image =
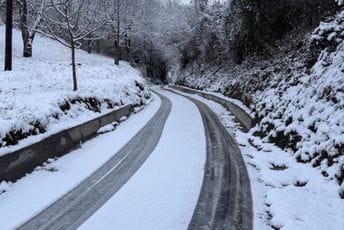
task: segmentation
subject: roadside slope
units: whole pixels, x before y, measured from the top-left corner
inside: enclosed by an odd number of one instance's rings
[[[253,212],[254,219],[253,223],[254,229],[342,229],[343,223],[342,213],[344,213],[344,205],[337,192],[337,183],[333,180],[329,180],[320,174],[309,165],[298,162],[287,153],[273,144],[264,142],[258,137],[253,137],[254,129],[252,129],[247,133],[242,132],[240,128],[240,124],[236,122],[235,116],[222,105],[197,95],[188,95],[206,104],[210,109],[216,113],[223,124],[233,135],[237,141],[247,166],[250,178],[252,190]]]
[[[69,49],[48,38],[37,35],[33,44],[33,57],[24,59],[22,55],[22,46],[21,35],[19,31],[14,30],[13,72],[0,72],[1,81],[0,90],[0,155],[6,154],[24,145],[32,143],[61,130],[86,121],[124,105],[131,104],[138,106],[145,105],[150,96],[145,82],[140,73],[123,61],[116,67],[111,59],[98,55],[91,55],[81,50],[77,50],[77,74],[79,89],[76,93],[72,91],[72,82]],[[4,37],[0,36],[0,53],[4,53]],[[0,26],[0,33],[4,35],[4,26]],[[4,62],[1,54],[0,63]]]
[[[201,90],[221,93],[226,96],[239,99],[252,109],[255,115],[257,126],[254,133],[266,142],[273,143],[282,149],[289,152],[298,162],[307,163],[326,178],[335,180],[338,184],[339,196],[344,199],[344,90],[344,73],[343,69],[344,53],[344,11],[342,10],[322,23],[311,32],[293,38],[285,37],[284,43],[276,50],[276,54],[267,60],[254,58],[234,67],[205,65],[198,74],[191,65],[183,69],[176,69],[170,75],[170,80],[182,85]]]

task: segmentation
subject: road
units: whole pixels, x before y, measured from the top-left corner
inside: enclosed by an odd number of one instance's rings
[[[207,157],[206,161],[204,179],[199,200],[188,229],[190,230],[211,229],[236,229],[245,230],[252,229],[252,205],[250,183],[245,163],[242,157],[241,153],[235,140],[221,123],[214,112],[209,109],[205,104],[193,98],[185,96],[197,105],[202,117],[205,129],[207,148]]]
[[[180,97],[164,90],[156,90],[161,100],[161,105],[158,111],[148,123],[117,153],[99,169],[76,187],[55,202],[22,225],[17,229],[76,229],[93,216],[114,197],[118,196],[117,192],[131,182],[141,167],[149,164],[149,160],[157,154],[155,150],[161,145],[162,137],[168,139],[168,133],[165,126],[167,120],[171,118],[171,112],[174,108],[174,98]],[[199,196],[195,198],[195,202],[189,206],[194,208],[194,212],[190,214],[188,229],[252,229],[252,211],[250,186],[245,164],[235,140],[229,134],[213,112],[204,104],[192,98],[186,98],[193,102],[197,107],[203,122],[206,145],[206,151],[203,182],[200,188]],[[194,137],[190,136],[183,142],[189,142]]]

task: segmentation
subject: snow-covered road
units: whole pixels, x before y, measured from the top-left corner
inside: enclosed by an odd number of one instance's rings
[[[154,88],[158,92],[153,102],[143,111],[130,118],[114,131],[100,136],[84,144],[82,148],[55,161],[17,182],[5,193],[0,195],[0,229],[10,229],[20,227],[24,229],[99,229],[188,229],[205,229],[220,228],[224,226],[239,226],[243,229],[251,229],[251,214],[249,182],[243,161],[235,143],[213,113],[205,105],[165,90]]]
[[[252,202],[249,176],[242,155],[236,142],[223,125],[215,113],[204,103],[194,98],[172,90],[172,92],[182,95],[192,101],[198,108],[202,117],[206,135],[207,157],[205,168],[204,178],[199,200],[192,219],[189,225],[189,230],[212,229],[248,230],[252,229]]]
[[[154,101],[148,105],[146,109],[135,115],[130,117],[127,121],[118,126],[115,131],[101,135],[95,139],[82,144],[81,148],[66,155],[38,169],[29,175],[21,179],[7,189],[7,192],[0,195],[0,229],[14,229],[31,218],[45,208],[61,197],[67,192],[71,190],[88,177],[105,163],[142,129],[158,110],[161,104],[161,100],[158,96],[154,96]]]
[[[75,229],[86,220],[120,189],[141,166],[153,151],[159,141],[167,118],[171,110],[171,102],[167,97],[161,96],[162,104],[157,112],[152,118],[127,144],[99,169],[75,188],[53,204],[19,228],[20,229]]]
[[[203,129],[202,120],[196,106],[186,99],[171,93],[159,90],[159,92],[166,96],[171,100],[173,105],[171,113],[168,119],[160,141],[150,157],[145,163],[123,188],[88,220],[81,227],[81,229],[96,229],[102,226],[102,229],[124,229],[133,230],[137,229],[150,230],[186,229],[190,221],[196,205],[202,183],[203,173],[203,168],[206,154],[204,133]]]

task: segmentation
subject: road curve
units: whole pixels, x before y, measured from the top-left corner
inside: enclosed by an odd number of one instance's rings
[[[160,139],[166,121],[171,111],[172,105],[171,101],[165,96],[156,93],[161,99],[161,106],[157,112],[147,124],[116,154],[99,169],[76,187],[54,203],[18,228],[19,229],[33,229],[37,230],[44,229],[75,229],[79,226],[86,220],[121,188],[140,167],[153,151]]]
[[[204,177],[200,195],[191,221],[188,228],[190,230],[222,230],[226,229],[245,230],[251,230],[253,217],[252,210],[252,201],[249,176],[247,171],[246,166],[239,148],[234,138],[228,132],[217,117],[217,115],[213,112],[203,103],[191,97],[180,94],[178,94],[187,98],[196,104],[201,114],[204,123],[207,149],[207,153]]]

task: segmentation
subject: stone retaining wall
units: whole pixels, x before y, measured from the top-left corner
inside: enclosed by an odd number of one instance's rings
[[[192,94],[196,94],[205,98],[216,102],[222,105],[236,117],[238,122],[241,124],[243,131],[247,132],[250,129],[255,125],[254,119],[241,108],[233,103],[227,100],[217,96],[207,93],[192,89],[184,87],[176,86],[168,86],[170,87],[177,90]]]
[[[88,140],[97,135],[98,129],[113,122],[117,121],[124,116],[129,116],[134,110],[132,105],[128,105],[126,106],[80,125],[64,130],[45,139],[39,142],[23,148],[12,153],[0,157],[0,181],[10,181],[14,182],[28,173],[32,172],[36,167],[41,165],[50,158],[58,157],[62,156],[79,147],[81,143]]]

